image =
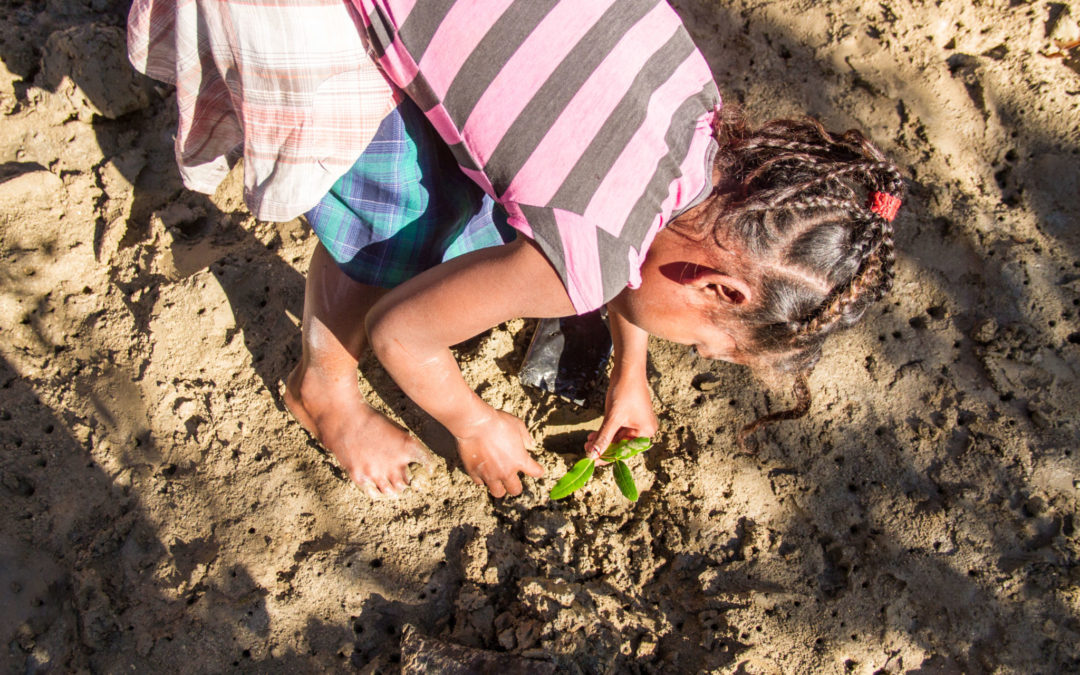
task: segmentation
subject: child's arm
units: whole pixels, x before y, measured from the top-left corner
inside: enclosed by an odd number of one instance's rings
[[[467,472],[478,483],[486,484],[494,497],[522,492],[518,472],[538,477],[544,472],[526,450],[534,445],[523,423],[514,416],[492,409],[465,382],[449,348],[507,320],[520,317],[546,318],[570,315],[575,312],[561,281],[545,256],[529,240],[522,237],[511,243],[470,253],[433,268],[390,291],[367,315],[367,328],[373,351],[403,391],[454,435]]]
[[[642,436],[651,437],[658,429],[658,421],[653,410],[646,370],[649,333],[628,321],[609,304],[608,313],[614,351],[610,379],[605,406],[605,418],[599,430],[589,435],[585,450],[594,456],[602,453],[610,443],[623,439]]]

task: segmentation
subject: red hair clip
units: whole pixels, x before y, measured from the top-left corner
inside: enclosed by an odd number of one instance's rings
[[[870,195],[870,202],[869,207],[871,211],[879,215],[889,222],[893,221],[902,203],[900,199],[892,194],[874,191]]]

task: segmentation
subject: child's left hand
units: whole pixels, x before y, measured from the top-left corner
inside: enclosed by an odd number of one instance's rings
[[[529,455],[529,449],[535,447],[535,443],[523,422],[517,417],[491,408],[491,416],[471,427],[467,436],[456,436],[459,452],[468,474],[478,484],[485,484],[494,498],[500,498],[508,494],[514,496],[522,493],[522,485],[518,475],[519,471],[537,479],[543,475],[545,469]]]

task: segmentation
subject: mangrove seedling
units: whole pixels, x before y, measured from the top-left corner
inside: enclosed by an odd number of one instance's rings
[[[628,466],[626,460],[649,449],[653,445],[648,437],[631,438],[612,443],[599,458],[612,464],[616,483],[623,495],[631,501],[638,501],[639,493]],[[556,484],[550,492],[551,499],[556,500],[564,498],[581,488],[591,479],[596,467],[596,459],[587,457],[578,461]]]

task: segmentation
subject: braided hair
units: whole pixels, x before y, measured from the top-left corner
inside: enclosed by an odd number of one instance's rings
[[[813,119],[771,121],[752,130],[740,113],[727,109],[717,116],[714,130],[719,146],[715,163],[720,177],[700,217],[690,222],[674,221],[671,228],[699,240],[710,235],[719,249],[736,252],[751,263],[745,275],[756,290],[753,303],[717,308],[717,319],[736,319],[740,352],[757,368],[795,376],[793,408],[769,413],[744,426],[737,437],[742,448],[748,436],[769,423],[805,416],[812,402],[807,379],[820,357],[826,336],[856,323],[871,304],[882,298],[892,285],[894,257],[893,229],[890,220],[869,207],[869,196],[880,192],[901,199],[904,187],[900,171],[857,130],[832,135]]]

